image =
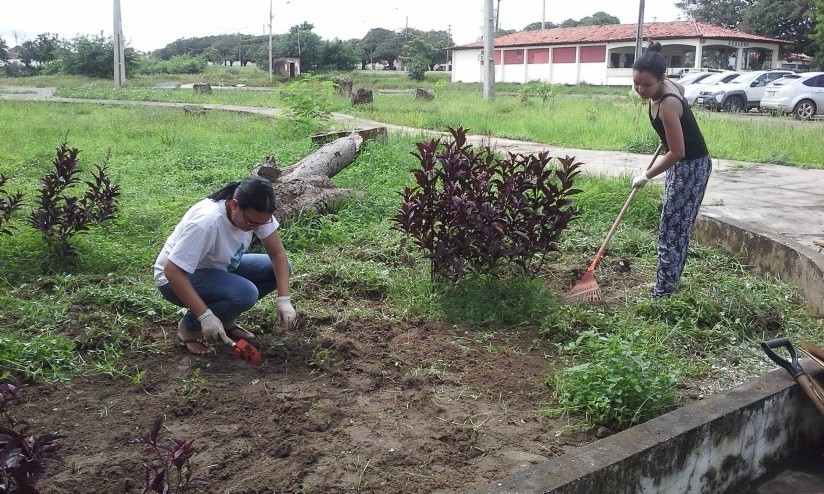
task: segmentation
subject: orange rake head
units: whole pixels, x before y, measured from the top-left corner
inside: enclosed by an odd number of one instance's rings
[[[601,301],[603,297],[602,292],[594,276],[594,272],[588,269],[583,277],[566,293],[561,298],[562,302],[567,303],[573,303],[581,301],[592,303]]]
[[[597,253],[595,258],[587,268],[583,276],[573,286],[570,290],[561,297],[562,303],[573,303],[581,301],[592,303],[601,301],[604,298],[602,292],[595,278],[594,273],[596,267],[602,258],[603,253],[602,250]]]

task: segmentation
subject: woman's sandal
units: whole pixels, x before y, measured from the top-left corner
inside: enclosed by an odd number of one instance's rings
[[[226,334],[234,340],[242,339],[246,340],[255,339],[255,334],[239,326],[235,325],[235,326],[225,328]]]
[[[190,354],[198,356],[204,356],[216,353],[214,346],[202,339],[197,338],[185,339],[185,340],[178,335],[178,345],[181,347],[186,349]]]

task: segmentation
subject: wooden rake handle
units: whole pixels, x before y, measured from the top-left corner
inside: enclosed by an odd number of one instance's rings
[[[618,215],[607,234],[601,246],[597,252],[593,261],[587,269],[587,271],[594,271],[594,270],[602,258],[612,237],[615,233],[636,194],[639,189],[633,187]],[[649,170],[662,151],[664,144],[659,142],[659,144],[646,170]]]

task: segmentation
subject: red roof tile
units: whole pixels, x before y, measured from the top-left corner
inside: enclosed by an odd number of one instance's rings
[[[637,33],[637,24],[615,24],[611,25],[584,26],[531,31],[521,31],[497,37],[494,41],[494,47],[530,46],[537,45],[543,46],[624,41],[634,41]],[[659,41],[670,39],[693,38],[698,37],[727,39],[732,40],[788,43],[783,40],[745,33],[737,30],[725,28],[708,23],[689,21],[673,21],[675,22],[645,23],[643,33],[644,39]],[[483,40],[474,43],[453,47],[458,50],[463,49],[484,48]]]

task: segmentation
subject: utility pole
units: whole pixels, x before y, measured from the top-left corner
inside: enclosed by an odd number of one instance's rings
[[[114,88],[121,88],[126,79],[125,72],[125,45],[123,36],[121,14],[120,0],[113,0],[114,34],[114,57],[113,61],[114,83]]]
[[[545,20],[546,14],[546,0],[543,0],[542,19],[541,26],[541,30],[546,29],[546,24]]]
[[[273,81],[273,71],[272,48],[272,29],[273,13],[272,0],[270,0],[269,30],[268,47],[269,69],[269,83],[271,84]]]
[[[643,30],[644,16],[644,0],[640,0],[638,21],[636,38],[635,57],[635,62],[639,59],[642,53]]]
[[[448,47],[451,43],[451,25],[448,25],[447,38],[447,45]],[[450,71],[451,71],[451,56],[450,58],[451,53],[449,49],[447,49],[447,65]]]
[[[483,64],[484,62],[484,99],[494,99],[494,81],[495,77],[494,56],[494,28],[495,16],[493,8],[493,0],[485,0],[484,8],[485,18],[484,43]]]

